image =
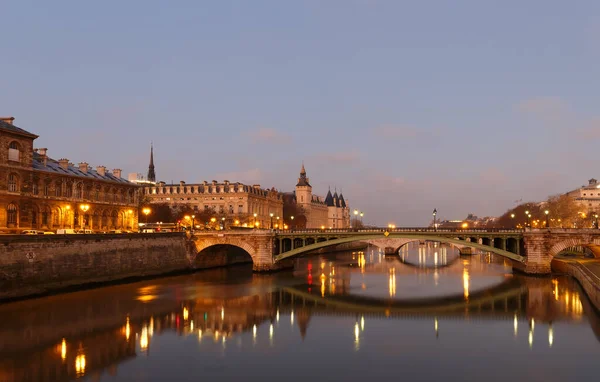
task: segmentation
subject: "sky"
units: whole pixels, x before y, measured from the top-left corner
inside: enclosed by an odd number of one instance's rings
[[[600,1],[526,0],[434,0],[172,1],[54,1],[0,0],[2,19],[0,74],[0,116],[15,116],[15,125],[39,135],[35,147],[47,147],[50,157],[122,169],[124,174],[147,171],[150,143],[154,143],[157,180],[191,183],[227,179],[292,192],[303,161],[315,193],[324,197],[329,187],[342,191],[352,208],[362,210],[367,223],[412,226],[427,224],[435,207],[440,219],[462,219],[470,212],[482,217],[500,215],[519,201],[535,201],[576,188],[600,176],[598,167],[600,48]]]

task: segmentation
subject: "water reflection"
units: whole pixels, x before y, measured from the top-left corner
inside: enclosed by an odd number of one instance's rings
[[[492,337],[485,339],[501,351],[516,353],[520,347],[532,353],[541,347],[559,352],[574,347],[598,346],[596,340],[586,343],[577,333],[577,327],[591,328],[598,337],[600,333],[600,319],[576,284],[566,277],[534,278],[513,274],[504,261],[485,254],[462,257],[451,247],[417,245],[403,248],[396,257],[383,256],[381,252],[372,248],[359,252],[298,260],[295,271],[270,275],[255,275],[247,268],[213,271],[134,284],[111,287],[9,304],[0,306],[3,324],[0,328],[0,380],[33,381],[70,380],[85,376],[102,377],[106,373],[127,380],[131,375],[131,368],[147,359],[157,362],[179,351],[164,342],[164,338],[179,338],[172,346],[190,339],[203,349],[218,349],[226,354],[231,340],[235,339],[242,354],[276,351],[283,356],[301,343],[308,354],[315,352],[334,352],[321,338],[339,345],[336,351],[371,352],[383,358],[409,344],[415,350],[430,337],[450,349],[457,348],[470,337],[456,337],[455,331],[466,330],[470,334],[481,325],[503,338],[507,337],[519,344],[516,348]],[[186,373],[205,375],[205,369],[193,368]],[[389,344],[379,333],[398,339]],[[141,380],[160,380],[158,375],[148,375]],[[177,380],[177,370],[163,364]],[[311,277],[314,269],[320,277]],[[540,341],[540,332],[548,338]],[[151,299],[139,297],[148,295],[156,296]]]

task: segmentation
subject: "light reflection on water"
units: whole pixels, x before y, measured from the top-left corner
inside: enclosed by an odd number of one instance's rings
[[[1,305],[0,381],[32,381],[71,380],[81,377],[111,381],[197,380],[204,377],[225,380],[289,376],[337,380],[361,380],[374,376],[406,375],[425,380],[458,377],[462,380],[515,379],[536,370],[536,379],[568,380],[574,367],[578,376],[593,375],[599,354],[600,319],[574,281],[564,277],[534,278],[512,273],[509,263],[488,254],[461,256],[455,248],[430,244],[403,247],[397,256],[385,256],[376,249],[298,259],[295,271],[266,275],[253,274],[247,266],[98,289]]]

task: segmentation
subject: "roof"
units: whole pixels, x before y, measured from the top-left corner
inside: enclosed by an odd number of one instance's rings
[[[331,193],[329,189],[325,199],[325,203],[328,207],[333,206],[334,206],[334,201]]]
[[[333,196],[333,197],[335,204],[336,207],[340,207],[340,203],[338,193],[337,195],[337,191],[336,190]]]
[[[339,195],[341,207],[346,208],[347,206],[344,198],[342,193],[339,194],[341,195]]]
[[[18,134],[27,136],[33,138],[38,138],[38,136],[25,130],[18,127],[1,119],[0,120],[0,129],[3,130]]]
[[[305,186],[312,187],[309,183],[306,175],[306,171],[303,163],[300,174],[300,177],[296,186],[296,187],[301,186]]]
[[[80,177],[90,179],[95,179],[114,182],[131,185],[137,185],[134,183],[130,182],[126,179],[116,177],[111,173],[107,171],[104,176],[101,175],[89,166],[87,173],[82,172],[78,167],[71,165],[70,164],[66,170],[61,167],[57,161],[48,157],[46,163],[45,167],[43,163],[42,156],[34,151],[33,156],[33,170],[42,171]]]

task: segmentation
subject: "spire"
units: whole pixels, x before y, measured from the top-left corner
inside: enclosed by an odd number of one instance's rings
[[[298,182],[296,186],[306,186],[311,187],[309,183],[309,178],[305,175],[307,175],[306,172],[303,161],[300,174],[300,177],[298,178]]]
[[[151,146],[150,161],[148,171],[147,179],[148,181],[155,182],[156,180],[154,163],[153,158],[153,144],[151,141]]]

